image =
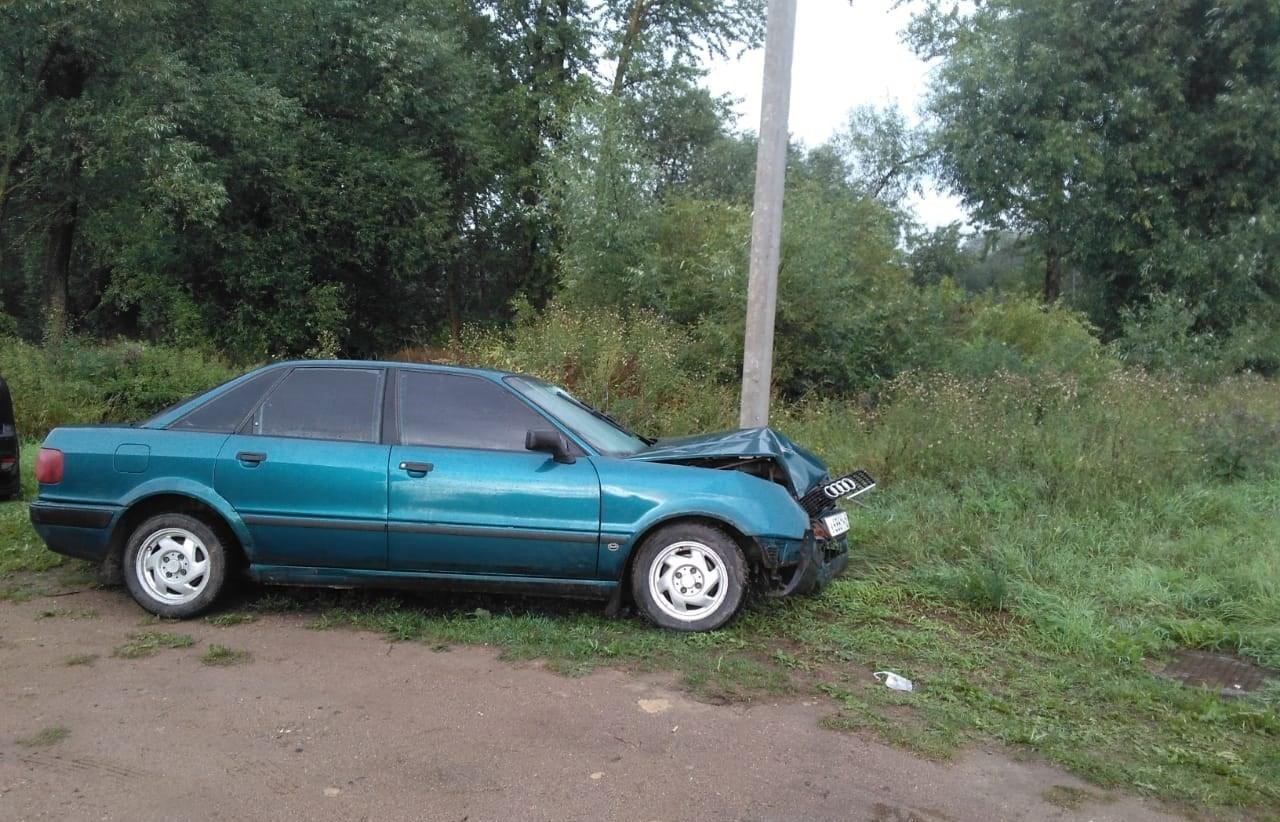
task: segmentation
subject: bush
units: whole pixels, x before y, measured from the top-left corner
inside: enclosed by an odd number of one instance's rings
[[[11,386],[19,431],[23,437],[42,437],[53,427],[69,424],[136,421],[234,376],[239,371],[221,358],[195,349],[181,349],[135,342],[115,342],[96,345],[73,340],[60,345],[43,348],[12,338],[0,338],[0,373]]]
[[[1137,310],[1127,309],[1122,313],[1122,334],[1115,342],[1115,347],[1124,362],[1154,371],[1166,372],[1192,381],[1212,383],[1227,375],[1250,372],[1272,377],[1280,371],[1280,310],[1273,304],[1261,301],[1251,307],[1250,314],[1235,324],[1229,334],[1219,335],[1198,329],[1203,320],[1204,309],[1181,298],[1158,294],[1149,304]]]
[[[608,309],[576,310],[553,304],[539,314],[526,305],[518,309],[515,323],[505,331],[468,328],[459,346],[450,350],[405,350],[394,356],[399,359],[446,361],[531,374],[562,386],[644,434],[657,436],[733,426],[737,395],[730,387],[714,382],[691,352],[691,338],[684,329],[663,321],[650,311],[636,311],[626,315]]]
[[[1197,436],[1204,459],[1214,475],[1226,479],[1238,479],[1265,473],[1275,468],[1280,462],[1280,424],[1240,409],[1221,414],[1212,414],[1197,427]]]

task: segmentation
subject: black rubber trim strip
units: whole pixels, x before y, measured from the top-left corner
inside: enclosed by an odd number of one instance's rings
[[[99,529],[106,528],[110,523],[117,509],[48,504],[35,502],[30,505],[30,518],[33,524]]]
[[[242,519],[246,525],[315,528],[334,528],[342,530],[369,531],[379,531],[385,529],[399,533],[418,533],[452,535],[487,538],[506,538],[569,542],[594,543],[599,539],[596,534],[576,532],[547,531],[455,525],[443,525],[407,522],[395,522],[387,523],[359,520],[263,515],[243,515]]]
[[[420,533],[492,538],[506,538],[550,541],[596,543],[599,537],[593,533],[554,531],[542,531],[508,528],[496,528],[477,526],[452,525],[406,522],[389,522],[389,530],[398,533]]]
[[[385,523],[380,521],[303,517],[278,516],[274,515],[242,515],[242,521],[247,525],[332,529],[359,531],[385,531]]]

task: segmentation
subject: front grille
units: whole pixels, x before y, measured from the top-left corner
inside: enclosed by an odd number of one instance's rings
[[[799,499],[799,504],[811,517],[815,517],[831,509],[835,509],[834,501],[827,497],[822,490],[822,484],[819,484]]]
[[[846,499],[851,499],[869,491],[876,486],[875,480],[864,470],[857,470],[836,480],[824,480],[816,485],[799,499],[800,506],[812,517],[835,507],[835,500],[826,494],[824,488],[829,485],[838,486],[844,484],[844,488],[838,488],[839,495]]]

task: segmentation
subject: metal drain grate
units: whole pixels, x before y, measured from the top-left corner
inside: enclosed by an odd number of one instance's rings
[[[1261,688],[1273,673],[1235,656],[1195,650],[1180,650],[1162,671],[1163,676],[1176,680],[1189,687],[1200,687],[1214,689],[1227,696],[1243,695]]]

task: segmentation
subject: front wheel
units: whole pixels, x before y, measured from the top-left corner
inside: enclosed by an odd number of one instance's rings
[[[640,547],[632,573],[632,594],[639,610],[650,621],[660,626],[683,631],[709,631],[721,627],[733,618],[742,604],[747,580],[746,562],[739,546],[728,534],[714,527],[693,523],[676,523],[662,528],[649,537]]]
[[[161,617],[182,618],[193,616],[207,609],[216,599],[227,579],[227,555],[223,542],[208,524],[190,515],[173,513],[153,516],[138,526],[130,537],[123,556],[123,572],[130,594],[145,609]]]

